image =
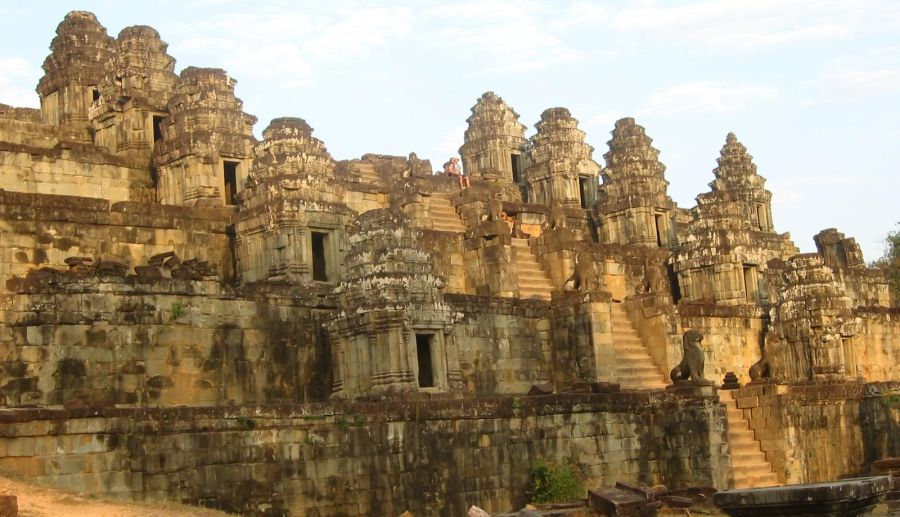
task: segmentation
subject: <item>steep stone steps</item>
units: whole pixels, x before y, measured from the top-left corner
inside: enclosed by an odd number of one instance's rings
[[[546,300],[550,300],[553,287],[550,277],[544,270],[531,250],[527,239],[512,238],[511,242],[516,261],[519,296],[523,298],[534,298]]]
[[[623,389],[663,389],[666,385],[665,377],[652,359],[643,342],[628,317],[623,304],[613,302],[611,306],[611,317],[613,341],[616,357],[616,366],[618,374],[618,381]]]
[[[425,198],[425,202],[428,212],[428,217],[431,222],[431,228],[434,230],[460,233],[465,232],[466,226],[448,198],[438,195],[433,195]]]
[[[737,391],[731,391],[730,397],[726,396],[721,397],[727,408],[728,430],[728,440],[732,456],[733,476],[735,489],[742,489],[778,485],[777,477],[749,426],[748,422],[744,417],[743,410],[738,408],[734,397]]]

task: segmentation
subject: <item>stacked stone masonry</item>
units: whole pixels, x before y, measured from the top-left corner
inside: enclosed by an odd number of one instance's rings
[[[113,39],[92,13],[73,11],[59,25],[37,87],[41,110],[0,105],[0,422],[0,466],[70,489],[137,500],[172,499],[255,515],[391,515],[408,509],[425,514],[461,515],[470,503],[503,512],[525,503],[530,463],[539,460],[575,464],[592,487],[619,481],[716,488],[825,480],[868,473],[873,460],[900,454],[900,301],[891,293],[885,271],[867,267],[855,239],[829,228],[814,236],[817,254],[799,254],[789,234],[776,232],[771,194],[746,147],[728,133],[707,192],[697,195],[697,207],[678,207],[667,193],[666,168],[645,129],[630,117],[615,121],[601,167],[571,112],[558,106],[544,110],[530,137],[515,110],[492,91],[475,100],[459,151],[472,188],[434,171],[429,159],[374,154],[336,160],[303,118],[274,118],[258,137],[225,70],[189,66],[178,71],[159,32],[147,26],[126,27]],[[699,331],[705,377],[716,384],[730,371],[744,387],[720,395],[711,386],[672,386],[666,374],[682,364],[687,331]]]

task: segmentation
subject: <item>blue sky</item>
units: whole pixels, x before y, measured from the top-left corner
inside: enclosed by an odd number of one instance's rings
[[[484,91],[495,90],[520,114],[531,135],[543,109],[564,105],[580,122],[600,164],[615,119],[633,115],[653,139],[666,166],[671,195],[680,206],[693,207],[695,195],[707,190],[725,134],[732,130],[748,148],[772,192],[775,229],[789,232],[802,251],[813,251],[812,234],[832,226],[860,241],[867,261],[882,255],[884,235],[900,220],[900,174],[894,154],[900,149],[900,3],[895,0],[748,0],[622,1],[618,2],[490,0],[276,2],[215,0],[156,1],[152,2],[92,1],[0,4],[0,103],[38,106],[35,87],[56,26],[70,9],[91,10],[114,37],[125,26],[143,24],[157,28],[176,60],[176,71],[190,65],[225,68],[238,82],[237,91],[247,111],[259,117],[257,136],[274,116],[303,116],[337,159],[354,158],[368,152],[403,155],[413,151],[438,166],[460,147],[471,106]]]

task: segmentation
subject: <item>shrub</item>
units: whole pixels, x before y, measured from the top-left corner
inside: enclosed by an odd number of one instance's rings
[[[543,460],[538,460],[532,465],[531,472],[532,483],[531,498],[534,503],[561,502],[585,498],[585,490],[576,467],[568,464],[564,465],[557,465],[553,463],[548,463]]]

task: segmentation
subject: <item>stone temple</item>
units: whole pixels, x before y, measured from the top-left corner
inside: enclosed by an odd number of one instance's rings
[[[178,72],[158,32],[147,26],[128,27],[112,38],[91,12],[72,11],[59,25],[37,87],[41,109],[0,106],[0,301],[0,469],[69,490],[137,501],[173,500],[252,515],[463,515],[472,503],[492,512],[516,510],[528,501],[529,469],[538,460],[576,465],[589,488],[625,483],[724,489],[827,481],[872,473],[874,461],[900,455],[900,301],[890,291],[885,272],[867,267],[855,239],[829,228],[814,236],[818,253],[801,255],[788,233],[779,233],[764,178],[736,134],[724,135],[718,163],[694,208],[679,207],[667,193],[666,168],[645,129],[630,117],[616,121],[601,163],[569,109],[548,108],[530,133],[513,108],[491,91],[474,100],[459,152],[472,188],[463,189],[424,159],[376,154],[337,160],[303,118],[276,118],[255,139],[256,116],[246,113],[225,70],[190,66]]]

